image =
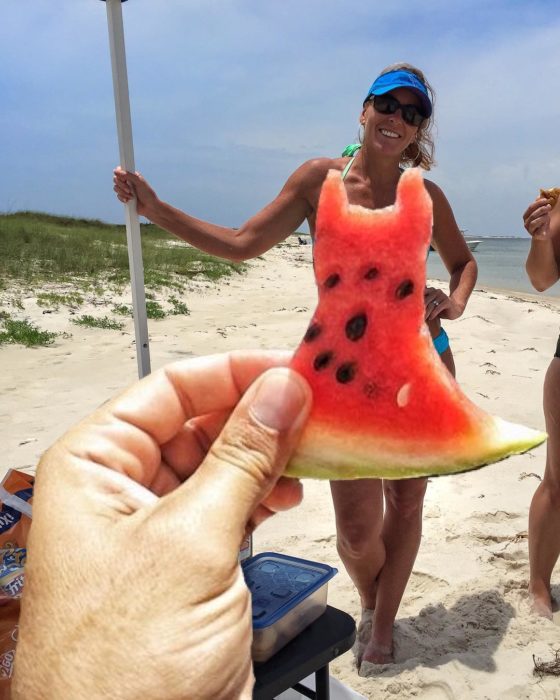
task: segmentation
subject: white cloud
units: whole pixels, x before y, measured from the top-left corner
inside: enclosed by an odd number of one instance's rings
[[[447,192],[461,224],[477,234],[519,232],[519,213],[538,187],[560,182],[555,142],[560,106],[555,80],[560,71],[560,27],[552,0],[516,4],[508,0],[485,1],[398,0],[388,3],[341,0],[135,0],[123,4],[137,164],[179,205],[197,208],[197,214],[237,225],[276,193],[291,170],[308,157],[334,154],[355,137],[362,96],[381,67],[396,60],[408,60],[422,67],[437,91],[437,155],[439,164],[432,176]],[[7,165],[0,173],[0,191],[5,201],[26,200],[26,206],[75,213],[78,201],[86,214],[119,220],[122,211],[106,186],[117,153],[105,11],[101,1],[34,0],[32,12],[24,3],[3,4],[0,32],[1,91],[0,150]],[[87,193],[72,174],[77,162],[87,173]],[[31,192],[26,174],[31,167],[41,185]]]

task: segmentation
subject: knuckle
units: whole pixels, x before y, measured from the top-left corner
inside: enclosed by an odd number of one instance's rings
[[[229,464],[234,467],[259,480],[268,479],[271,475],[276,459],[277,443],[267,431],[246,419],[242,425],[236,424],[234,428],[224,430],[221,439],[214,443],[208,453],[221,462]]]

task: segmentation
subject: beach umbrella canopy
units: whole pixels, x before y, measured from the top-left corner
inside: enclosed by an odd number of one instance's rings
[[[121,167],[131,172],[135,171],[131,118],[125,49],[122,10],[121,3],[127,0],[103,0],[106,4],[112,71],[120,160]],[[150,359],[143,271],[140,226],[136,206],[136,200],[132,199],[126,206],[126,222],[127,242],[131,282],[138,374],[140,378],[150,373]]]

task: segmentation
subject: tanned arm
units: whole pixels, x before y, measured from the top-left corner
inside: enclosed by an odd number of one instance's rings
[[[141,175],[126,172],[119,168],[114,171],[115,190],[119,199],[125,203],[136,195],[138,213],[188,243],[210,254],[234,261],[241,261],[259,256],[294,232],[312,212],[309,194],[326,175],[329,159],[316,159],[305,163],[292,174],[276,198],[237,229],[217,225],[195,218],[159,199],[155,192]]]
[[[441,314],[442,318],[456,319],[462,315],[476,282],[478,271],[477,264],[457,224],[451,207],[442,190],[432,182],[426,181],[426,187],[433,201],[433,243],[450,275],[449,297],[452,302],[452,307]]]
[[[530,249],[526,263],[526,270],[533,287],[541,293],[549,288],[560,279],[560,201],[558,201],[552,210],[546,199],[540,197],[528,207],[523,216],[525,227],[532,237]]]

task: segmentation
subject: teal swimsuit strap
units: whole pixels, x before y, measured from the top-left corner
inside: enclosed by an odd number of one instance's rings
[[[345,148],[341,154],[342,157],[350,157],[355,155],[359,151],[361,147],[360,143],[356,144],[351,144],[345,147]]]
[[[344,181],[355,159],[354,155],[347,164],[342,172],[342,173],[341,177]]]

